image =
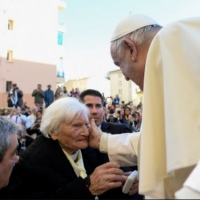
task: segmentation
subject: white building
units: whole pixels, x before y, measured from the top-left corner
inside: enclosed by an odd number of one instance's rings
[[[106,78],[99,76],[96,76],[92,77],[88,77],[80,79],[78,79],[68,80],[65,84],[66,87],[69,93],[72,89],[73,88],[79,88],[79,89],[81,92],[87,89],[93,89],[97,90],[101,93],[104,93],[105,97],[110,96],[110,81]]]
[[[32,91],[37,88],[37,84],[42,84],[42,89],[45,90],[48,84],[52,85],[52,89],[55,89],[57,83],[64,82],[64,71],[62,65],[65,54],[63,49],[63,34],[65,34],[65,28],[60,26],[58,23],[58,12],[62,9],[66,9],[66,2],[62,0],[0,0],[0,76],[0,106],[7,106],[7,93],[11,87],[12,83],[16,83],[20,89],[24,92],[24,97],[30,106],[33,105]]]
[[[114,98],[116,94],[118,94],[122,102],[123,101],[126,103],[132,102],[136,105],[140,103],[142,100],[143,93],[142,92],[136,84],[132,81],[131,80],[127,81],[125,79],[120,69],[116,70],[110,71],[109,75],[110,79],[110,84],[111,96]]]

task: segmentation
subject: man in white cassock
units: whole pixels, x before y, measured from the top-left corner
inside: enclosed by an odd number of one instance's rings
[[[90,145],[95,148],[99,148],[103,152],[107,152],[111,161],[117,162],[122,166],[133,165],[138,163],[139,167],[139,193],[154,198],[200,198],[200,164],[198,165],[200,157],[200,93],[200,18],[194,18],[177,21],[163,28],[157,24],[154,20],[142,15],[132,15],[120,22],[114,30],[111,40],[111,55],[115,65],[119,66],[126,79],[130,79],[140,86],[144,93],[143,121],[140,133],[113,135],[103,133],[95,127],[95,123],[91,119],[91,126]]]

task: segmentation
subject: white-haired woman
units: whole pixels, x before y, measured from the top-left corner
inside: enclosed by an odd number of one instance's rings
[[[119,187],[125,179],[123,172],[119,169],[119,165],[115,163],[107,163],[99,166],[100,158],[94,150],[88,147],[89,127],[88,111],[87,107],[75,98],[66,97],[58,100],[53,103],[45,110],[41,124],[41,131],[43,135],[36,138],[32,144],[22,155],[19,162],[14,170],[9,187],[8,192],[9,198],[13,198],[28,199],[32,198],[36,199],[47,198],[55,199],[59,198],[72,199],[94,199],[96,195],[100,195],[110,189]]]

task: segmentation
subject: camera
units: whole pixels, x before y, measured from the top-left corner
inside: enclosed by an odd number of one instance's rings
[[[121,114],[121,111],[119,110],[116,112],[119,114]]]

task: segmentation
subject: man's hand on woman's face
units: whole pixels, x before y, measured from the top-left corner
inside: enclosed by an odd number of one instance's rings
[[[95,121],[94,119],[90,119],[90,129],[89,142],[89,146],[93,147],[94,148],[99,149],[101,135],[102,133],[102,131],[96,126]]]

